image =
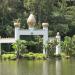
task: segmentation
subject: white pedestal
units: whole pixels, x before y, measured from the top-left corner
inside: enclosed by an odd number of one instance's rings
[[[15,27],[15,40],[18,40],[19,38],[19,30],[20,28],[19,27]]]

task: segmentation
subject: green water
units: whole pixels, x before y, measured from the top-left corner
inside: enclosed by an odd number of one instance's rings
[[[53,60],[43,60],[45,61],[41,60],[35,60],[37,61],[29,60],[24,60],[10,61],[0,61],[0,75],[75,75],[75,59],[60,60],[55,60],[57,59]]]

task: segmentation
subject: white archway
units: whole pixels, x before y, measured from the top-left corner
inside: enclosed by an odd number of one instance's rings
[[[29,28],[30,29],[20,29],[20,23],[18,19],[15,23],[14,21],[15,31],[15,37],[13,38],[6,38],[0,39],[0,44],[3,43],[12,43],[17,42],[15,41],[20,39],[20,35],[42,35],[43,37],[43,46],[47,45],[48,39],[48,23],[42,23],[43,29],[35,29],[34,26],[36,22],[35,18],[33,14],[30,14],[30,15],[27,21]],[[45,47],[43,47],[43,54],[47,54],[47,50],[46,52]],[[1,48],[0,50],[0,55],[1,53]]]
[[[20,39],[20,35],[43,35],[43,46],[47,45],[48,39],[48,23],[42,23],[43,29],[35,29],[34,27],[36,22],[35,18],[33,14],[29,14],[31,15],[29,16],[27,21],[29,28],[30,29],[20,29],[20,24],[18,20],[17,23],[14,23],[15,29],[15,40],[16,40]],[[43,54],[47,54],[47,50],[46,52],[45,47],[43,47]]]

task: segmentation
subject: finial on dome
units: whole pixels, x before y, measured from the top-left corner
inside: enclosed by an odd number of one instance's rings
[[[35,24],[36,24],[36,20],[33,14],[31,13],[28,18],[27,21],[29,28],[30,30],[30,28],[34,28]]]

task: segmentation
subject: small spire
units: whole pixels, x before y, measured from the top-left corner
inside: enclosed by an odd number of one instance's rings
[[[20,27],[20,19],[16,19],[14,22],[14,26],[16,27]]]

